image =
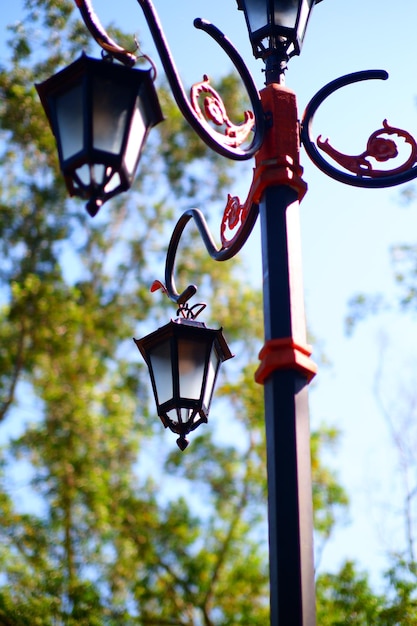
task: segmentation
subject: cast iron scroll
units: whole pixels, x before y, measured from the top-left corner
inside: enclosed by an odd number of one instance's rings
[[[390,126],[385,119],[382,128],[374,132],[368,140],[366,150],[358,155],[346,155],[334,149],[327,140],[323,141],[319,135],[316,145],[311,138],[312,124],[315,113],[326,98],[342,87],[358,82],[373,79],[385,80],[389,77],[387,72],[383,70],[369,70],[350,74],[339,78],[331,82],[324,87],[312,98],[305,111],[301,127],[301,140],[309,157],[318,168],[329,176],[340,182],[353,186],[365,188],[381,188],[395,186],[412,180],[417,177],[417,143],[409,132]],[[410,154],[405,163],[391,170],[374,169],[368,159],[372,157],[379,162],[387,161],[398,156],[397,147],[393,139],[388,139],[382,136],[387,135],[401,137],[410,147]],[[343,167],[354,174],[350,174],[336,168],[323,158],[317,147],[318,146]]]
[[[262,145],[265,131],[265,118],[258,91],[251,75],[242,58],[236,49],[226,36],[216,27],[212,24],[199,18],[194,21],[194,26],[206,32],[217,42],[230,58],[245,85],[252,107],[252,113],[248,114],[252,117],[254,132],[252,140],[249,146],[242,148],[235,141],[231,143],[227,135],[224,137],[212,128],[204,118],[191,105],[184,89],[163,31],[159,18],[151,0],[137,0],[142,9],[163,66],[175,100],[183,116],[198,135],[209,147],[219,154],[230,159],[239,161],[251,159]],[[74,0],[89,31],[99,45],[108,53],[127,65],[132,66],[136,56],[117,45],[106,32],[94,11],[90,0]],[[247,125],[247,120],[243,123]]]
[[[197,291],[196,285],[189,285],[183,292],[179,293],[176,287],[174,275],[176,254],[181,237],[187,223],[193,218],[207,250],[210,256],[216,261],[227,261],[236,255],[241,249],[247,240],[251,232],[258,216],[258,207],[254,203],[247,215],[243,225],[239,230],[239,234],[234,237],[232,244],[218,248],[210,232],[209,228],[202,212],[197,209],[190,209],[184,212],[177,222],[171,237],[167,252],[165,270],[165,286],[159,281],[154,281],[153,290],[161,287],[170,299],[181,307],[185,305],[189,299],[195,295]]]

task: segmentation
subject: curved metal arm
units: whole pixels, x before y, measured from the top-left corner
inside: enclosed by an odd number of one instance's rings
[[[138,0],[146,19],[176,102],[184,117],[203,141],[211,148],[221,155],[236,160],[246,160],[254,156],[262,144],[265,130],[264,114],[261,103],[259,94],[252,77],[242,58],[228,38],[216,27],[203,19],[196,19],[194,23],[195,27],[205,31],[220,45],[232,61],[242,79],[250,99],[255,119],[255,134],[251,144],[247,149],[232,148],[219,143],[215,134],[207,124],[203,126],[200,119],[190,105],[174,62],[157,14],[151,0]]]
[[[258,212],[258,205],[253,203],[243,226],[240,230],[238,234],[230,245],[217,248],[216,244],[210,232],[209,228],[202,212],[197,209],[190,209],[184,212],[178,221],[172,234],[167,253],[165,269],[165,291],[169,298],[180,306],[183,306],[197,291],[196,285],[189,285],[182,293],[178,293],[174,278],[175,260],[178,247],[182,234],[188,222],[193,218],[199,231],[209,255],[216,261],[225,261],[230,259],[236,255],[241,249],[247,240],[252,230],[257,218]]]
[[[342,87],[358,82],[373,79],[385,80],[389,77],[387,72],[383,70],[367,70],[343,76],[331,82],[325,86],[315,95],[307,106],[303,117],[301,129],[301,140],[309,157],[320,170],[337,181],[353,186],[365,188],[382,188],[398,185],[411,180],[417,177],[417,167],[413,167],[417,161],[417,144],[410,134],[399,129],[390,127],[385,120],[383,124],[383,128],[373,133],[368,142],[367,150],[359,155],[351,157],[341,154],[331,147],[327,140],[322,142],[320,136],[317,141],[321,148],[347,169],[356,172],[356,176],[346,173],[329,164],[322,156],[311,138],[311,134],[313,119],[316,112],[325,99]],[[384,134],[395,135],[403,137],[407,143],[411,145],[411,155],[405,164],[391,171],[377,170],[372,170],[367,158],[371,156],[380,161],[385,161],[398,155],[394,141],[380,138]]]
[[[136,63],[137,59],[135,54],[124,49],[112,40],[101,24],[89,0],[74,0],[89,31],[95,40],[104,50],[124,64],[131,67]]]
[[[221,155],[236,160],[246,160],[254,156],[262,144],[264,135],[265,127],[264,115],[259,94],[252,77],[242,58],[228,38],[216,27],[203,19],[196,19],[194,23],[195,27],[205,31],[220,45],[232,61],[241,77],[249,96],[255,118],[255,134],[251,144],[247,149],[232,148],[219,143],[215,134],[208,125],[202,126],[201,120],[190,105],[174,62],[157,14],[151,0],[138,0],[146,19],[176,102],[184,117],[203,141],[211,148]]]
[[[195,27],[208,33],[222,48],[230,58],[243,81],[252,106],[255,123],[254,136],[250,145],[243,149],[222,143],[219,139],[219,134],[203,121],[191,105],[187,97],[173,59],[158,16],[151,0],[137,0],[143,12],[157,49],[176,103],[184,117],[201,139],[212,149],[219,154],[228,158],[240,161],[252,158],[262,145],[265,131],[265,118],[258,91],[251,75],[242,58],[227,37],[217,28],[205,20],[197,19],[194,23]],[[75,0],[87,27],[99,45],[127,65],[133,65],[135,61],[135,56],[119,46],[109,37],[93,10],[90,0]]]

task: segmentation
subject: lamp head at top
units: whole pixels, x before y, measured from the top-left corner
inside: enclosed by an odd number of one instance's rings
[[[265,61],[271,54],[281,53],[284,59],[300,54],[301,48],[307,25],[313,6],[322,0],[237,0],[238,9],[244,11],[245,17],[254,54],[256,58],[261,58]]]

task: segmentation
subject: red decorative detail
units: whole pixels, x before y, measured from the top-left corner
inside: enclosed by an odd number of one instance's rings
[[[261,363],[255,374],[255,379],[257,383],[264,384],[266,379],[276,370],[287,369],[294,369],[298,371],[306,377],[308,383],[313,379],[317,372],[317,365],[310,359],[311,351],[309,346],[297,344],[292,338],[284,338],[270,340],[266,342],[259,355]]]
[[[367,147],[365,151],[358,155],[346,155],[339,152],[331,146],[328,139],[321,141],[321,134],[317,139],[317,145],[333,159],[343,167],[359,176],[362,176],[374,178],[397,174],[404,172],[411,168],[417,161],[417,142],[409,132],[390,126],[385,119],[382,128],[374,132],[370,137],[367,143]],[[386,138],[382,135],[395,135],[404,139],[405,143],[409,144],[410,148],[410,154],[406,162],[394,169],[388,170],[373,169],[372,163],[367,160],[373,158],[379,162],[385,162],[398,156],[398,150],[397,145],[394,140]]]
[[[160,281],[158,280],[154,280],[151,286],[150,290],[152,293],[160,289],[161,289],[164,294],[166,294],[168,293],[166,288],[164,284]]]
[[[237,148],[246,141],[254,126],[254,114],[250,111],[245,111],[244,116],[245,120],[242,124],[236,125],[232,123],[227,114],[225,106],[220,96],[210,84],[208,78],[205,74],[203,81],[192,86],[191,91],[191,104],[201,123],[210,129],[211,133],[215,135],[218,141],[230,147]],[[218,126],[225,126],[224,135],[215,131],[207,123],[207,119],[211,121]],[[207,94],[203,101],[204,115],[201,109],[199,99],[202,94]]]
[[[225,248],[231,245],[238,235],[241,225],[245,222],[249,208],[250,208],[252,203],[247,201],[242,205],[238,196],[232,196],[229,194],[225,210],[222,219],[220,231],[222,247]],[[233,238],[228,238],[228,232],[230,232],[235,231]]]
[[[241,205],[238,196],[232,196],[229,194],[224,214],[223,219],[231,230],[235,229],[239,222],[240,222],[247,216],[243,212],[245,207]]]

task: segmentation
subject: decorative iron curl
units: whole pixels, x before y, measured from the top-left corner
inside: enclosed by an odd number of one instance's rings
[[[222,156],[239,161],[247,160],[253,157],[262,145],[265,131],[265,118],[261,103],[260,96],[252,77],[247,67],[239,53],[227,37],[216,27],[205,20],[199,18],[194,21],[194,26],[210,35],[221,47],[225,51],[237,70],[245,86],[252,106],[254,123],[254,135],[249,146],[245,148],[229,145],[227,139],[222,141],[219,138],[220,134],[211,127],[192,107],[185,92],[156,11],[151,0],[137,0],[142,9],[163,66],[175,100],[183,116],[197,134],[209,147]],[[118,46],[109,36],[99,21],[93,9],[90,0],[74,0],[88,29],[98,44],[105,50],[123,63],[132,66],[136,60],[135,55]]]
[[[369,138],[366,151],[356,156],[343,155],[330,146],[328,140],[322,141],[320,135],[317,143],[321,148],[342,166],[356,173],[356,175],[349,174],[338,169],[327,162],[322,156],[311,138],[312,125],[314,116],[319,107],[329,96],[342,87],[358,82],[374,79],[385,80],[389,77],[385,70],[368,70],[345,75],[331,82],[318,91],[307,106],[301,123],[301,141],[309,157],[318,168],[333,179],[351,186],[366,188],[382,188],[394,186],[410,181],[417,177],[417,143],[409,133],[400,129],[391,127],[384,120],[383,128],[376,131]],[[401,136],[411,147],[411,153],[405,164],[390,171],[378,170],[373,171],[366,157],[372,157],[379,161],[387,160],[396,156],[397,150],[395,142],[381,137],[384,134]]]
[[[137,58],[135,54],[126,50],[120,46],[110,37],[101,24],[89,0],[74,0],[77,7],[90,33],[103,50],[110,55],[118,60],[125,65],[132,67],[136,64]]]
[[[211,85],[208,77],[205,74],[202,82],[194,84],[191,89],[191,101],[193,108],[200,120],[202,124],[206,125],[206,119],[211,120],[216,126],[225,126],[224,136],[219,132],[217,136],[220,143],[236,148],[246,141],[255,124],[254,114],[250,111],[245,111],[245,121],[241,124],[237,125],[232,122],[229,117],[222,99],[218,93]],[[199,101],[201,94],[205,94],[204,101],[204,114],[200,106]]]
[[[178,247],[183,231],[190,220],[194,219],[196,225],[207,250],[212,259],[219,262],[226,261],[234,257],[241,249],[247,240],[255,224],[258,213],[258,205],[252,205],[244,224],[229,245],[218,248],[212,236],[204,216],[200,210],[196,209],[190,209],[184,212],[178,221],[173,231],[168,248],[165,267],[165,284],[157,280],[153,284],[151,288],[152,292],[160,288],[179,307],[178,311],[182,314],[190,310],[186,304],[197,292],[197,287],[194,285],[189,285],[185,290],[180,293],[177,290],[174,276],[176,255]]]

